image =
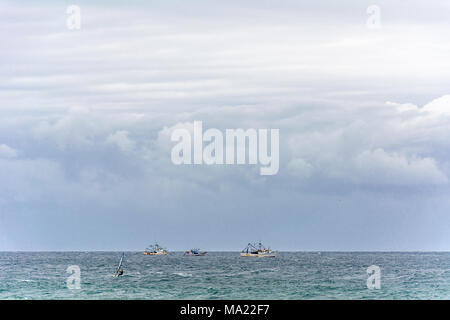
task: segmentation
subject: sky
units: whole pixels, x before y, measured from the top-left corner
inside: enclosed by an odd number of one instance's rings
[[[247,243],[259,240],[276,250],[363,251],[450,251],[450,36],[450,3],[446,1],[287,1],[225,0],[155,1],[0,1],[0,251],[76,250],[142,250],[155,241],[174,251],[197,247],[207,250],[242,250]],[[259,165],[174,165],[171,161],[171,132],[176,128],[188,128],[196,121],[202,121],[204,129],[279,129],[280,165],[277,175],[260,176]],[[67,9],[72,4],[80,7],[80,29],[69,29]],[[368,23],[373,16],[370,5],[379,8],[378,28]]]

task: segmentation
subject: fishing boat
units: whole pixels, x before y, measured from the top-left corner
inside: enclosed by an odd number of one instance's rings
[[[243,257],[274,257],[276,256],[276,252],[271,250],[272,249],[264,247],[262,243],[260,241],[258,244],[254,244],[250,243],[241,251],[240,256]]]
[[[156,243],[155,245],[150,246],[145,249],[144,254],[147,255],[167,255],[168,253],[168,251],[160,246],[160,245]]]
[[[202,256],[206,255],[207,252],[200,251],[200,249],[199,249],[194,248],[184,252],[184,255],[187,256]]]

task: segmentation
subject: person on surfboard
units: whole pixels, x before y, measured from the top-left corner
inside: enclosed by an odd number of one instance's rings
[[[117,277],[122,276],[124,272],[122,266],[123,259],[124,257],[124,253],[122,253],[121,260],[120,258],[119,264],[117,268],[115,276]]]

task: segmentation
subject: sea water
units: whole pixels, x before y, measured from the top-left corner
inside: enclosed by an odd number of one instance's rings
[[[276,258],[241,258],[238,252],[212,252],[203,257],[185,256],[180,252],[171,252],[166,256],[147,256],[139,252],[126,252],[123,266],[124,276],[113,277],[122,252],[0,252],[0,299],[450,299],[450,253],[399,253],[293,252],[279,252]],[[373,265],[380,266],[380,289],[369,289],[367,285],[367,268]],[[78,266],[80,271],[79,290],[68,285],[68,278],[75,275],[67,273],[68,266]]]

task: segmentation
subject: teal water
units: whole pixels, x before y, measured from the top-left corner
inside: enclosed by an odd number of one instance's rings
[[[450,253],[319,253],[315,252],[299,253],[282,252],[275,258],[240,258],[239,253],[223,252],[214,252],[202,257],[184,257],[182,253],[172,252],[167,256],[145,256],[140,252],[125,252],[124,269],[124,277],[114,278],[113,275],[121,253],[117,252],[42,252],[26,253],[0,252],[0,299],[450,299]],[[366,283],[368,277],[366,270],[371,264],[381,267],[381,289],[369,290]],[[81,272],[80,289],[67,289],[66,281],[70,274],[66,272],[68,265],[79,265]]]

